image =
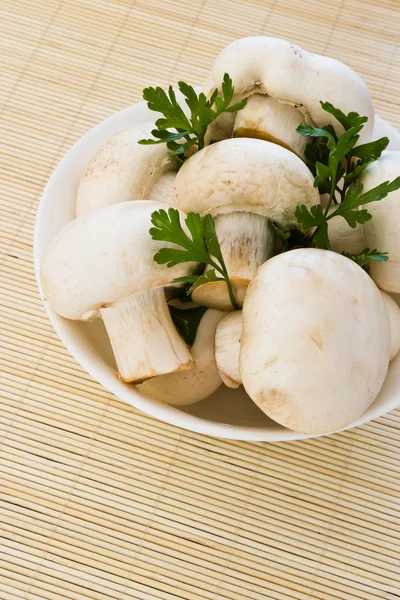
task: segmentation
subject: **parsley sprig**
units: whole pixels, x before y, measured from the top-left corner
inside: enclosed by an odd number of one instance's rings
[[[155,254],[154,259],[158,264],[166,264],[168,268],[184,262],[197,262],[212,267],[200,275],[194,274],[173,279],[173,283],[183,283],[190,284],[187,294],[192,294],[197,287],[208,282],[221,281],[226,282],[231,303],[234,309],[238,309],[229,275],[224,261],[215,228],[214,218],[210,215],[201,216],[197,213],[188,213],[185,222],[191,237],[187,235],[182,226],[178,209],[169,208],[167,212],[163,209],[153,212],[151,218],[153,226],[150,230],[150,234],[153,240],[172,242],[181,248],[162,248]]]
[[[329,249],[328,223],[330,219],[340,216],[346,220],[349,226],[353,228],[370,220],[372,216],[364,206],[372,202],[380,201],[390,193],[400,188],[400,176],[392,181],[386,181],[363,194],[363,183],[358,183],[358,179],[368,166],[378,159],[389,143],[389,139],[385,137],[356,147],[360,132],[368,119],[353,112],[346,114],[328,102],[321,102],[322,109],[332,115],[340,122],[345,131],[338,137],[331,125],[319,128],[303,123],[296,130],[301,135],[317,138],[315,143],[306,145],[306,157],[314,176],[314,186],[319,188],[320,193],[329,193],[329,199],[325,208],[318,204],[309,209],[304,205],[297,207],[295,215],[301,228],[305,233],[312,229],[314,230],[310,239],[310,244],[318,248]],[[379,259],[383,254],[373,250],[368,261]],[[336,210],[329,212],[333,203],[337,205]]]
[[[178,81],[178,89],[183,94],[191,116],[187,116],[178,101],[171,85],[168,89],[168,93],[160,87],[149,87],[144,89],[143,98],[147,101],[149,109],[164,114],[155,122],[156,128],[151,133],[155,139],[144,139],[139,141],[140,144],[157,144],[166,143],[170,151],[178,156],[181,160],[185,159],[190,149],[194,146],[199,150],[205,147],[205,135],[210,124],[224,112],[231,113],[243,109],[247,102],[246,98],[231,106],[230,106],[234,93],[234,88],[230,77],[226,72],[221,87],[222,92],[221,96],[216,88],[209,100],[202,91],[198,95],[193,87],[182,81]]]
[[[388,252],[379,252],[375,249],[371,250],[369,248],[365,248],[358,254],[351,254],[343,251],[341,254],[352,260],[361,267],[363,268],[367,266],[374,260],[380,262],[388,262]]]

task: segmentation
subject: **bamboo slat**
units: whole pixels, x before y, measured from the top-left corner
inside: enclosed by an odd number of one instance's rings
[[[254,444],[211,439],[160,423],[122,403],[91,379],[66,351],[49,324],[37,293],[32,264],[32,236],[37,205],[44,185],[54,167],[70,145],[98,121],[139,99],[145,85],[174,83],[181,78],[197,84],[204,80],[213,56],[233,38],[266,33],[290,39],[309,50],[341,59],[360,72],[370,88],[379,113],[400,128],[400,6],[397,0],[332,0],[328,2],[293,0],[118,0],[0,0],[0,394],[0,599],[11,600],[394,600],[400,596],[400,409],[362,427],[325,438],[282,444]]]

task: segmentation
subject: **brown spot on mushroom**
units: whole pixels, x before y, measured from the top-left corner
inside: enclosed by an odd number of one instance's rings
[[[258,402],[261,409],[265,409],[268,414],[276,415],[282,412],[282,411],[287,412],[287,406],[290,405],[290,398],[287,392],[283,390],[276,388],[269,388],[261,391]]]
[[[324,342],[322,332],[320,327],[316,326],[315,326],[311,328],[310,333],[310,338],[315,345],[321,350],[323,350],[324,346]]]
[[[264,363],[264,367],[268,367],[275,363],[278,359],[278,355],[273,355]]]

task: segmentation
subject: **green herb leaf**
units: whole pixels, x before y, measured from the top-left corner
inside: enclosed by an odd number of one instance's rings
[[[305,231],[315,227],[322,226],[325,221],[322,205],[317,205],[313,206],[309,210],[305,205],[301,205],[296,208],[295,215],[297,220],[302,227],[302,230]]]
[[[150,230],[151,237],[155,240],[170,242],[182,247],[184,249],[170,248],[162,248],[155,255],[154,260],[159,264],[166,264],[169,268],[184,262],[193,262],[206,263],[208,258],[208,253],[204,241],[204,229],[202,220],[200,216],[192,213],[188,217],[186,221],[187,226],[192,236],[190,239],[181,226],[179,211],[169,207],[168,212],[163,209],[152,213],[151,221],[154,226]]]
[[[352,156],[367,160],[372,161],[379,159],[382,153],[387,147],[390,141],[388,137],[384,137],[377,140],[364,144],[358,146],[354,148],[351,153]]]
[[[364,205],[381,200],[390,193],[400,188],[400,177],[391,182],[387,181],[363,194],[363,185],[356,182],[369,165],[379,158],[389,143],[388,138],[384,138],[358,146],[359,134],[368,119],[353,112],[346,114],[328,102],[321,102],[322,108],[337,119],[345,130],[338,138],[331,124],[322,128],[313,127],[305,123],[298,126],[297,131],[302,135],[316,137],[315,143],[308,144],[305,151],[309,166],[314,175],[314,186],[319,188],[320,193],[329,193],[329,199],[325,209],[314,207],[309,211],[305,206],[298,207],[295,214],[303,232],[307,233],[309,229],[314,228],[310,241],[318,248],[330,248],[327,223],[330,219],[340,216],[345,219],[350,227],[354,228],[369,221],[372,217]],[[338,203],[338,197],[341,202],[333,212],[329,213],[332,202]]]
[[[301,123],[296,129],[296,130],[300,135],[308,137],[314,137],[318,138],[321,137],[327,139],[327,145],[329,149],[334,149],[336,146],[336,141],[335,137],[332,133],[328,128],[319,128],[309,125],[305,123]]]
[[[386,197],[388,194],[397,190],[400,188],[400,176],[392,181],[387,181],[382,183],[374,188],[358,197],[359,205],[364,205],[372,202],[379,201]]]
[[[173,323],[187,344],[191,347],[195,341],[198,328],[202,318],[207,310],[205,307],[198,307],[186,309],[180,309],[174,306],[169,306],[169,309]]]
[[[315,165],[316,172],[314,182],[314,187],[318,187],[331,177],[332,173],[332,169],[330,167],[319,162],[316,162]]]
[[[178,87],[183,96],[191,114],[188,118],[178,102],[172,86],[168,87],[168,93],[159,87],[148,87],[143,92],[143,97],[147,102],[150,109],[165,115],[156,120],[156,128],[152,133],[155,139],[140,140],[139,143],[147,145],[152,144],[167,143],[168,148],[183,160],[189,149],[195,145],[201,150],[205,144],[205,135],[210,124],[223,112],[236,112],[243,109],[247,102],[246,98],[231,106],[231,102],[234,95],[234,89],[231,78],[225,73],[221,87],[223,95],[219,94],[217,88],[208,100],[203,92],[198,94],[193,87],[183,81],[178,81]]]
[[[329,160],[329,164],[331,167],[332,171],[336,171],[339,165],[340,161],[346,157],[353,148],[357,142],[359,138],[358,132],[362,129],[362,125],[358,127],[353,127],[347,130],[339,137],[335,148],[331,149]]]
[[[348,173],[344,177],[344,189],[346,189],[357,179],[361,176],[361,175],[370,164],[376,160],[375,158],[370,160],[365,158],[360,160],[359,162],[352,165],[347,169]]]
[[[343,201],[333,213],[328,218],[328,220],[336,216],[341,216],[346,219],[350,227],[355,228],[358,222],[362,224],[370,220],[372,217],[366,209],[357,210],[358,207],[374,202],[382,200],[390,193],[400,188],[400,176],[391,182],[387,181],[362,194],[363,184],[358,184],[349,189]]]
[[[354,127],[361,127],[368,121],[368,117],[363,117],[355,112],[351,112],[346,115],[339,109],[335,107],[330,103],[321,101],[320,103],[324,111],[334,116],[338,122],[342,125],[345,130],[348,130]]]
[[[152,213],[151,220],[153,226],[149,232],[153,240],[171,242],[182,248],[162,248],[155,254],[154,259],[158,264],[166,264],[168,268],[186,262],[194,262],[211,265],[212,269],[201,275],[193,274],[175,279],[173,283],[191,283],[188,293],[192,293],[194,289],[203,283],[213,281],[222,280],[226,282],[233,309],[237,309],[232,287],[215,230],[214,219],[209,215],[202,217],[197,213],[188,213],[185,222],[191,236],[188,236],[181,225],[179,211],[170,207],[167,211],[163,209]],[[218,278],[216,273],[220,274]]]
[[[192,294],[195,290],[197,288],[201,285],[211,282],[220,281],[224,281],[224,277],[218,277],[213,269],[207,271],[201,275],[192,280],[192,284],[188,291],[189,294]],[[178,278],[173,281],[176,282],[180,281],[185,278]]]
[[[342,255],[352,260],[361,267],[363,268],[373,261],[383,262],[387,262],[389,257],[387,252],[380,252],[375,249],[371,250],[369,248],[365,248],[358,254],[351,254],[343,251]]]
[[[311,238],[317,248],[326,249],[330,248],[327,225],[327,218],[323,211],[323,207],[319,205],[312,206],[309,210],[305,205],[301,205],[296,208],[295,215],[297,220],[301,226],[302,231],[305,233],[312,228],[316,228]]]

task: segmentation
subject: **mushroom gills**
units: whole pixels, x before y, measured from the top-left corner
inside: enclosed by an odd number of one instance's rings
[[[290,104],[282,102],[275,98],[261,94],[254,94],[248,98],[246,106],[237,113],[234,125],[233,132],[233,137],[246,137],[257,138],[272,142],[292,151],[302,158],[305,156],[305,148],[310,138],[299,135],[296,130],[299,124],[305,121],[303,113],[294,106]]]
[[[148,199],[154,201],[163,202],[171,206],[173,205],[173,192],[176,173],[172,171],[168,171],[163,173],[152,187],[148,195]]]
[[[116,359],[119,378],[125,382],[140,382],[160,374],[169,373],[190,369],[194,367],[194,363],[188,348],[173,325],[163,288],[156,288],[137,293],[108,307],[104,307],[100,310],[113,350]]]
[[[267,217],[251,212],[234,210],[236,211],[218,214],[214,217],[216,233],[218,238],[222,254],[233,289],[236,302],[239,308],[242,307],[247,288],[260,265],[270,258],[273,254],[275,235],[270,221]],[[233,307],[230,299],[227,285],[225,281],[215,281],[206,283],[196,288],[192,295],[193,300],[199,305],[225,311],[232,311]],[[212,267],[207,266],[205,272]]]
[[[242,333],[242,311],[235,311],[222,318],[217,327],[215,337],[215,358],[219,375],[226,386],[235,389],[239,387],[242,383],[239,365],[240,345],[240,340]]]

